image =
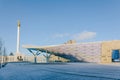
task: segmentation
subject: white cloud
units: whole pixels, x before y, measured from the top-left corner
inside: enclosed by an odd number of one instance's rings
[[[55,34],[51,37],[56,38],[66,38],[64,37],[68,38],[72,38],[71,39],[79,41],[84,40],[91,39],[95,37],[96,36],[96,32],[86,31],[82,31],[84,32],[74,34],[64,33],[59,34]]]
[[[96,36],[96,32],[82,31],[84,32],[78,33],[73,35],[73,39],[78,40],[84,40],[94,38]]]
[[[69,36],[71,34],[65,33],[61,34],[57,34],[53,35],[53,38],[61,38]]]

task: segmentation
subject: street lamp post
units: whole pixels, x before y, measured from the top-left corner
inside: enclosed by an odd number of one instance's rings
[[[1,61],[0,68],[2,68],[3,60],[3,55],[1,51],[0,50],[1,56]]]

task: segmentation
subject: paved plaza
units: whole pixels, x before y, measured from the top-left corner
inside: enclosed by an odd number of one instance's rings
[[[41,64],[24,63],[8,63],[4,68],[0,69],[0,80],[120,80],[120,66],[119,62],[118,64],[103,64],[87,63],[60,63],[44,64],[45,63]]]

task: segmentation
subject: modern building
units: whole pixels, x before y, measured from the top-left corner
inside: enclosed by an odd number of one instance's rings
[[[48,61],[52,60],[52,58],[53,58],[53,61],[60,61],[58,60],[62,61],[79,62],[89,62],[102,63],[106,63],[119,62],[120,60],[120,40],[115,40],[111,41],[107,41],[95,42],[81,43],[77,43],[74,41],[68,41],[67,43],[58,45],[44,46],[36,46],[24,45],[23,47],[29,50],[34,56],[35,63],[37,61],[37,57],[39,54],[46,53],[48,53],[43,56],[47,59],[45,60]],[[54,57],[50,57],[53,56],[54,56]],[[63,58],[61,59],[58,58]]]

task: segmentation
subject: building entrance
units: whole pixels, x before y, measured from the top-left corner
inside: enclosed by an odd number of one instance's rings
[[[112,50],[112,62],[120,62],[120,50]]]

